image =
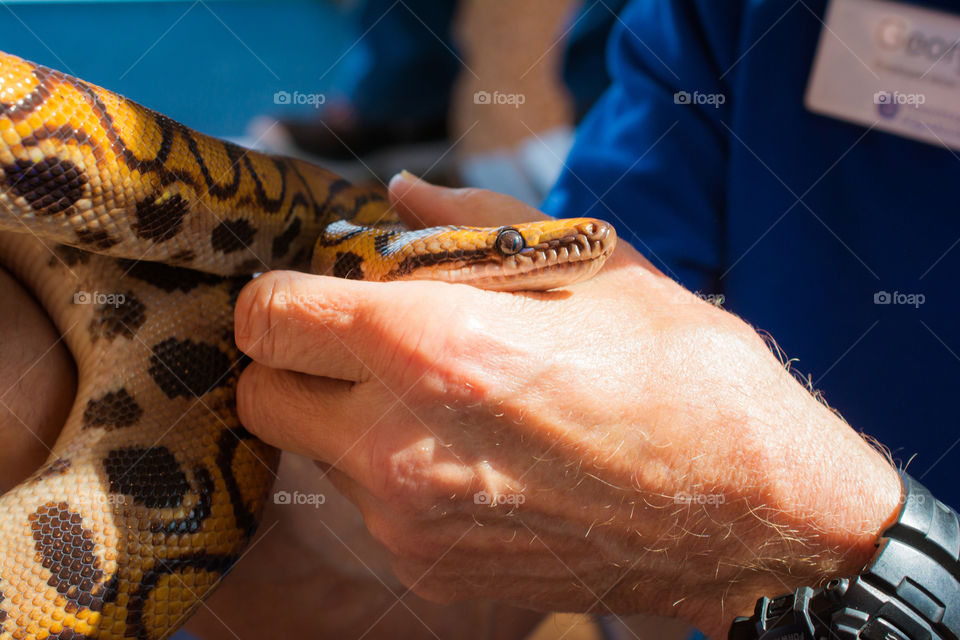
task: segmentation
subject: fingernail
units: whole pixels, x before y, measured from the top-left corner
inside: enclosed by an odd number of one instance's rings
[[[407,170],[402,170],[391,178],[389,184],[389,188],[393,189],[397,187],[402,183],[409,185],[413,185],[421,179]]]

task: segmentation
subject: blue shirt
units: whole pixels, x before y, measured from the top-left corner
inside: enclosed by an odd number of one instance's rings
[[[559,216],[588,215],[614,221],[622,238],[643,252],[656,266],[694,291],[725,296],[725,307],[771,335],[851,424],[887,445],[908,470],[945,502],[960,508],[958,403],[960,380],[960,213],[955,190],[960,188],[960,153],[807,112],[803,100],[827,1],[747,0],[635,0],[625,12],[611,39],[608,52],[613,83],[580,127],[566,170],[544,205],[547,212]],[[722,106],[674,104],[675,91],[724,94]],[[923,305],[877,305],[874,299],[881,292],[924,295]],[[924,3],[946,9],[952,2]]]

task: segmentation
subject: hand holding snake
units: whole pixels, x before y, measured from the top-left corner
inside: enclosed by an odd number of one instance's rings
[[[503,197],[473,192],[453,193],[400,179],[401,211],[450,228],[409,232],[386,219],[387,202],[310,164],[250,152],[203,136],[102,89],[6,55],[0,57],[0,226],[0,256],[37,295],[63,334],[81,373],[74,408],[47,464],[0,501],[0,638],[167,637],[236,562],[257,523],[277,453],[254,437],[312,456],[332,468],[332,476],[394,556],[397,573],[416,591],[439,601],[486,595],[540,608],[659,612],[685,616],[715,635],[782,571],[795,584],[846,570],[863,560],[896,498],[896,478],[873,451],[793,381],[747,325],[689,295],[624,246],[590,286],[566,286],[596,273],[612,248],[612,229],[595,220],[525,222],[536,214]],[[838,496],[832,460],[841,447],[860,468],[844,472],[860,493]],[[806,431],[803,466],[775,458],[794,441],[787,424]],[[307,268],[349,280],[272,271],[242,288],[250,273],[271,268]],[[230,326],[236,301],[237,344],[256,361],[241,375]],[[449,285],[452,281],[508,291],[565,287],[559,292],[512,294]],[[724,504],[703,505],[677,496],[725,495]],[[427,277],[448,282],[366,282]]]
[[[359,507],[372,534],[391,551],[395,572],[414,592],[441,603],[481,597],[547,610],[658,614],[686,618],[712,637],[724,637],[733,616],[750,610],[760,593],[781,592],[828,577],[853,573],[872,553],[876,533],[897,508],[900,481],[886,461],[794,379],[749,325],[691,294],[660,273],[628,245],[620,244],[603,270],[591,281],[565,291],[511,295],[427,282],[384,284],[333,280],[286,272],[267,274],[246,287],[236,305],[237,344],[255,360],[240,379],[238,398],[241,421],[266,442],[320,460],[337,486]],[[449,190],[400,175],[391,184],[391,197],[402,217],[429,225],[477,221],[485,225],[543,218],[540,213],[508,197],[476,190]]]

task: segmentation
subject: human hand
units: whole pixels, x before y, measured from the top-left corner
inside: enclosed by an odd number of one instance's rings
[[[329,465],[331,479],[360,509],[372,534],[391,551],[395,572],[413,591],[439,602],[486,596],[539,609],[660,613],[686,618],[714,637],[724,636],[734,615],[749,612],[758,595],[783,592],[830,577],[856,573],[870,557],[877,534],[896,515],[900,486],[895,472],[874,449],[799,384],[746,323],[702,301],[652,268],[637,252],[623,243],[597,277],[559,292],[506,294],[435,282],[369,283],[283,272],[266,273],[247,286],[238,300],[235,319],[237,344],[254,359],[239,381],[238,406],[242,423],[266,441]],[[509,198],[488,192],[447,190],[401,176],[391,183],[391,197],[408,223],[501,225],[543,215]]]

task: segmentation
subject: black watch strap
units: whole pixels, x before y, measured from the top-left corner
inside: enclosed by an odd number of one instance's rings
[[[958,640],[960,636],[960,519],[955,511],[934,498],[927,489],[903,472],[903,506],[897,521],[880,535],[877,553],[860,575],[842,580],[834,580],[820,589],[802,588],[793,593],[773,599],[760,598],[753,617],[736,619],[729,635],[730,640],[769,640],[774,638],[855,640]]]

